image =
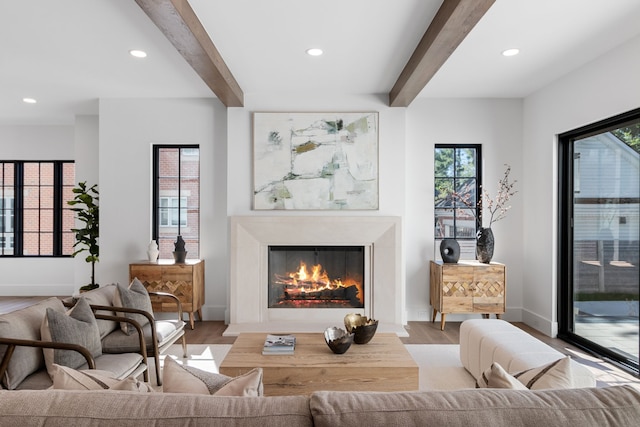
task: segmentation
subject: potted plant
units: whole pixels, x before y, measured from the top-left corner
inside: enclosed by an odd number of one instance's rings
[[[75,233],[76,241],[72,247],[76,248],[72,255],[73,257],[86,250],[89,254],[85,259],[86,263],[91,263],[91,283],[80,288],[81,292],[97,288],[99,285],[95,283],[95,263],[99,261],[99,208],[98,204],[99,198],[99,193],[97,188],[97,184],[87,188],[86,182],[80,182],[77,187],[73,188],[74,199],[67,202],[70,206],[76,206],[70,209],[75,212],[78,220],[85,224],[83,228],[72,228],[71,231]]]

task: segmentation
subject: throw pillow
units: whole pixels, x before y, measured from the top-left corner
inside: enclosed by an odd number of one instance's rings
[[[41,326],[41,336],[43,341],[77,344],[87,348],[94,358],[100,356],[102,352],[99,329],[93,312],[89,304],[84,298],[80,298],[74,307],[65,313],[61,313],[48,307]],[[47,370],[51,375],[53,363],[74,368],[78,368],[86,363],[86,359],[79,353],[73,350],[43,349]]]
[[[573,388],[571,364],[571,358],[568,356],[540,367],[527,370],[514,374],[514,377],[528,388],[532,390],[551,389],[564,389]]]
[[[52,371],[53,388],[67,390],[121,390],[145,392],[154,392],[153,388],[149,385],[134,378],[126,378],[121,380],[114,378],[112,373],[108,371],[94,370],[90,369],[80,371],[64,366],[53,364]]]
[[[488,369],[484,371],[481,378],[477,383],[479,388],[497,388],[506,389],[527,390],[526,386],[524,385],[511,375],[498,363],[494,362]]]
[[[153,310],[149,294],[143,284],[135,277],[128,288],[118,284],[114,297],[113,306],[118,307],[132,308],[145,311],[149,313],[153,316]],[[123,317],[134,320],[143,326],[150,322],[147,317],[141,314],[135,313],[118,312],[117,315]],[[136,329],[132,324],[125,322],[121,322],[121,328],[124,333],[128,335],[136,333]]]
[[[263,396],[262,373],[262,368],[256,368],[240,376],[234,378],[220,374],[205,371],[192,367],[181,365],[170,357],[168,356],[164,358],[163,379],[163,391],[171,393],[187,393],[224,396]]]
[[[0,337],[33,340],[41,340],[41,326],[48,307],[64,314],[66,310],[59,298],[51,297],[28,307],[0,315]],[[42,348],[21,346],[16,346],[3,377],[1,378],[4,388],[11,390],[19,386],[22,381],[30,375],[42,369],[44,360]],[[0,345],[0,361],[5,355],[7,346]]]

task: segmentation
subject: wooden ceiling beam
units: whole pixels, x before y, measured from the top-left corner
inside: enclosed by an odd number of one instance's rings
[[[244,106],[243,92],[187,0],[136,0],[136,2],[168,39],[226,107],[240,107]]]
[[[493,4],[496,0],[444,0],[444,1],[389,94],[389,106],[394,107],[407,107],[417,96],[467,35]]]

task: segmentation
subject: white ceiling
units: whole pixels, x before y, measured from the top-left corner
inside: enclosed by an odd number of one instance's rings
[[[0,124],[70,124],[76,114],[97,114],[99,98],[182,97],[211,97],[215,96],[133,0],[0,0]],[[246,96],[290,93],[381,94],[387,95],[442,2],[436,0],[189,0]],[[640,33],[640,0],[497,0],[492,7],[421,93],[418,97],[524,97]],[[502,57],[499,52],[508,47],[519,47],[522,54],[511,58]],[[326,51],[322,57],[309,57],[303,51],[316,45]],[[127,52],[133,48],[147,50],[147,59],[134,59]],[[38,104],[28,105],[21,101],[25,97],[37,98]]]

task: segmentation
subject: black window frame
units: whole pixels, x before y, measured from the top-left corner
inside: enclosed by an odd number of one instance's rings
[[[182,152],[182,150],[196,149],[200,151],[200,146],[196,144],[185,145],[177,144],[154,144],[152,148],[152,160],[153,164],[152,169],[153,180],[152,189],[153,198],[152,203],[152,239],[156,241],[160,246],[160,237],[161,219],[159,216],[161,198],[167,196],[161,196],[160,185],[160,150],[173,149],[178,150],[178,196],[176,196],[179,202],[177,211],[178,215],[178,223],[177,227],[179,236],[183,227],[189,226],[181,224],[182,207],[180,203],[181,197],[181,189],[180,184],[181,180],[180,165],[182,155],[189,156],[192,154]],[[198,224],[198,253],[200,253],[199,245],[201,240]],[[199,188],[200,186],[200,175],[198,175]],[[198,213],[200,210],[200,204],[198,204]],[[185,209],[189,209],[188,205]],[[184,224],[188,224],[187,220]]]
[[[573,199],[574,191],[580,192],[580,188],[575,189],[573,184],[574,168],[574,141],[623,127],[627,123],[640,120],[640,108],[639,108],[557,135],[558,165],[558,187],[557,202],[558,206],[557,219],[558,228],[557,241],[557,270],[556,274],[557,286],[556,292],[558,304],[556,310],[558,321],[558,328],[557,337],[599,357],[603,357],[626,370],[638,375],[639,371],[638,366],[605,347],[576,334],[573,327],[574,311],[573,302],[574,288],[573,261],[573,249],[574,233],[573,224],[574,218]]]
[[[447,238],[452,238],[458,240],[475,240],[478,229],[482,222],[482,210],[480,206],[482,182],[482,144],[435,144],[434,149],[434,162],[435,160],[435,150],[440,149],[474,149],[476,152],[476,174],[475,178],[476,182],[475,189],[475,230],[471,237],[458,236],[457,217],[457,209],[464,209],[471,210],[466,205],[451,195],[452,199],[452,206],[439,208],[435,204],[435,184],[438,179],[452,179],[454,184],[451,188],[456,188],[455,181],[463,179],[469,179],[469,177],[456,177],[457,170],[456,163],[457,157],[454,153],[454,162],[453,166],[454,176],[452,177],[445,176],[445,177],[436,176],[435,165],[434,169],[434,240],[437,241]],[[435,221],[438,217],[437,210],[451,210],[453,213],[453,236],[442,237],[435,234]]]
[[[63,181],[64,165],[69,164],[76,165],[74,160],[1,160],[0,165],[14,164],[14,180],[13,185],[14,201],[13,212],[14,216],[13,239],[13,253],[9,254],[4,253],[4,248],[0,248],[0,258],[38,258],[71,257],[74,250],[71,246],[68,253],[63,253],[63,235],[72,233],[70,229],[63,230],[63,212],[70,209],[63,201]],[[49,164],[53,166],[53,196],[52,245],[52,254],[24,254],[25,226],[24,216],[25,212],[24,197],[25,181],[24,176],[25,164]],[[0,196],[4,197],[6,187],[3,180],[0,186]],[[45,233],[39,229],[38,234]],[[43,186],[38,184],[39,191]],[[4,171],[4,166],[0,170]]]

